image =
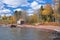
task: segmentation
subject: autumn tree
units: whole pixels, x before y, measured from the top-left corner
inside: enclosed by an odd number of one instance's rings
[[[7,20],[7,17],[5,15],[1,18],[4,20]]]
[[[58,3],[56,6],[56,10],[55,8],[53,16],[55,17],[55,21],[58,22],[60,22],[60,5]]]
[[[60,14],[60,0],[53,0],[54,2],[54,12],[53,16],[55,17],[55,22],[60,22],[60,16],[59,18]]]
[[[12,23],[10,24],[15,23],[16,23],[16,18],[14,16],[10,16],[9,19],[9,23]]]
[[[43,20],[50,22],[54,20],[52,20],[53,15],[52,17],[53,11],[53,10],[50,4],[46,4],[44,10],[43,9],[41,16],[42,14]]]
[[[41,6],[39,12],[39,21],[42,22],[42,13],[44,9],[43,6]]]
[[[38,18],[37,14],[34,14],[30,16],[29,19],[29,23],[37,23],[38,22]]]

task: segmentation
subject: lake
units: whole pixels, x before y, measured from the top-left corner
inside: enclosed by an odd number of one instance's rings
[[[54,32],[49,32],[41,29],[41,30],[40,29],[35,29],[35,28],[9,28],[7,27],[6,29],[5,27],[0,27],[0,40],[53,40],[53,38],[56,38],[56,34],[54,34]],[[55,39],[54,40],[55,40]],[[60,40],[60,39],[59,39]]]

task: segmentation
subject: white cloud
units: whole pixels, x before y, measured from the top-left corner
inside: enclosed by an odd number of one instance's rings
[[[29,9],[27,10],[28,16],[30,16],[34,14],[34,10],[33,9]]]
[[[21,4],[21,6],[27,6],[31,4],[26,1],[28,0],[23,0],[25,1],[21,0],[23,1]]]
[[[4,16],[4,14],[0,14],[2,16]]]
[[[0,14],[1,16],[5,16],[3,15],[8,16],[12,16],[12,14]]]
[[[2,0],[0,2],[0,16],[5,16],[3,15],[9,14],[8,17],[10,15],[11,11],[10,10],[5,8],[4,5],[4,3],[2,3]]]
[[[31,3],[32,10],[33,9],[39,9],[41,5],[40,5],[35,1]]]
[[[2,0],[3,3],[7,4],[8,7],[12,7],[15,8],[21,5],[28,5],[30,4],[26,1],[28,0]]]
[[[0,13],[5,13],[12,12],[8,9],[2,9],[4,10],[0,10]]]
[[[32,9],[38,9],[42,6],[41,5],[37,5],[37,6]]]
[[[6,16],[12,16],[12,14],[6,14]]]
[[[0,15],[2,16],[7,15],[5,16],[10,16],[11,15],[11,11],[8,9],[2,9],[4,10],[0,10]]]
[[[36,0],[37,2],[42,3],[47,3],[43,0]]]
[[[31,7],[34,7],[38,5],[39,4],[35,1],[31,3]]]
[[[33,9],[29,9],[27,10],[28,16],[29,16],[33,15],[34,11]]]
[[[1,11],[4,7],[4,5],[1,1],[0,3],[0,9]]]
[[[3,0],[2,2],[10,6],[15,7],[19,6],[20,5],[20,1],[22,0]]]
[[[22,11],[22,9],[18,8],[13,11]]]
[[[34,10],[33,12],[33,9],[30,9],[28,10],[27,11],[28,14],[33,14]]]

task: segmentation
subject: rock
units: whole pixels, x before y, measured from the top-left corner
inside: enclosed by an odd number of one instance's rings
[[[17,26],[12,24],[10,27],[13,28],[14,27],[15,28]]]

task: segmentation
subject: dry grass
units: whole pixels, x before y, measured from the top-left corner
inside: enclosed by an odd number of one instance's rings
[[[45,25],[49,25],[56,26],[60,26],[60,22],[45,22],[40,24]]]
[[[42,23],[37,23],[34,25],[47,25],[56,26],[60,26],[60,22],[40,22]],[[27,23],[27,25],[32,25],[28,23]]]

